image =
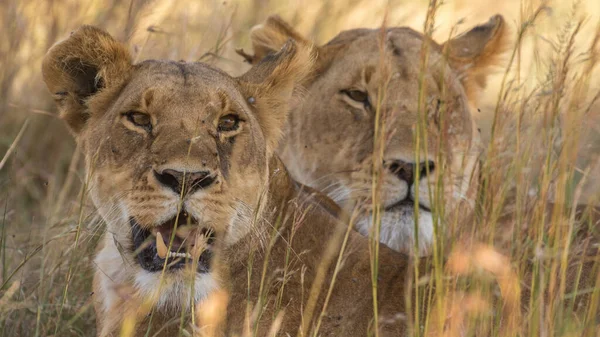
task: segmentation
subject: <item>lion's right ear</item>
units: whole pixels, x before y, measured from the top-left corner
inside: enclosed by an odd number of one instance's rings
[[[448,61],[455,71],[459,74],[467,95],[471,100],[476,101],[476,97],[480,90],[485,88],[487,77],[491,74],[489,69],[502,63],[505,52],[510,49],[510,43],[511,35],[503,17],[499,14],[490,18],[490,20],[484,24],[479,25],[464,33],[444,43],[442,47],[448,57]]]
[[[245,53],[243,49],[235,50],[238,54],[245,58],[245,60],[251,64],[256,64],[269,54],[278,52],[284,45],[287,41],[291,39],[302,48],[305,46],[310,47],[312,43],[295,30],[277,14],[269,17],[264,23],[256,26],[251,29],[250,36],[254,54],[252,55]]]
[[[90,26],[83,26],[71,34],[69,38],[57,44],[50,49],[44,58],[42,66],[43,78],[49,90],[53,95],[61,115],[73,132],[78,133],[84,125],[90,114],[86,102],[93,96],[107,88],[113,88],[121,85],[130,75],[132,68],[132,59],[127,47],[113,39],[106,31]]]

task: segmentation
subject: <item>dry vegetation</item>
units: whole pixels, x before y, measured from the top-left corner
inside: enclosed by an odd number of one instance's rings
[[[596,336],[600,328],[600,257],[594,236],[600,236],[590,221],[576,222],[569,207],[546,208],[546,199],[561,205],[592,204],[599,198],[600,180],[600,83],[596,64],[600,55],[600,6],[597,1],[485,0],[450,0],[432,10],[426,1],[280,1],[143,1],[7,0],[0,2],[0,220],[0,336],[92,336],[96,328],[90,296],[94,248],[104,227],[84,193],[80,156],[65,126],[57,117],[40,75],[40,61],[49,47],[81,24],[94,24],[106,29],[114,36],[129,42],[136,59],[159,58],[198,60],[211,63],[237,75],[248,67],[234,52],[237,47],[249,47],[248,30],[271,14],[279,13],[306,35],[324,43],[342,29],[379,26],[387,14],[387,25],[407,25],[423,32],[425,19],[434,20],[430,33],[438,42],[499,12],[504,15],[516,35],[504,68],[500,68],[482,98],[478,118],[487,146],[480,203],[474,228],[466,228],[469,237],[485,245],[443,247],[433,260],[432,275],[419,275],[419,283],[437,282],[434,309],[428,313],[425,327],[413,323],[413,335],[442,334],[438,318],[451,316],[444,335],[458,336],[461,330],[468,336],[500,335],[547,336]],[[414,313],[420,312],[425,296],[411,306]],[[572,287],[571,280],[586,279],[584,288]],[[510,226],[497,226],[501,220]]]

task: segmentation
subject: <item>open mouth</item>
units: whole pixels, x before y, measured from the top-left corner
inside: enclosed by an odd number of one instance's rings
[[[185,212],[181,213],[160,225],[150,229],[142,228],[134,218],[130,218],[132,233],[133,252],[142,268],[151,272],[166,270],[175,270],[196,264],[196,271],[200,273],[207,273],[210,268],[214,238],[214,231],[198,226],[198,221]]]
[[[410,199],[405,199],[385,208],[385,211],[394,211],[407,210],[409,209],[414,210],[415,205],[415,201]],[[428,208],[418,203],[419,210],[428,212],[432,211]]]

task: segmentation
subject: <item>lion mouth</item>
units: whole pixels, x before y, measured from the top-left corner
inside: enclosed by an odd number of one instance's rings
[[[182,212],[158,226],[149,229],[143,228],[134,218],[130,218],[130,224],[132,231],[132,251],[141,267],[147,271],[154,272],[165,270],[172,271],[196,264],[196,273],[209,273],[215,232],[207,228],[199,228],[197,220],[186,213]]]
[[[409,198],[407,198],[385,208],[385,212],[404,211],[411,209],[410,210],[414,211],[415,203],[415,201]],[[422,211],[431,212],[431,209],[422,205],[421,203],[418,203],[418,208]]]

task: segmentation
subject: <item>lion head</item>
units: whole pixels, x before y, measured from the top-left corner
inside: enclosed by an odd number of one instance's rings
[[[95,205],[107,225],[105,239],[96,260],[98,270],[96,284],[105,297],[100,311],[106,311],[118,303],[109,290],[114,286],[129,282],[140,295],[155,296],[158,308],[180,306],[198,299],[219,285],[219,263],[226,249],[251,232],[252,220],[266,201],[263,191],[268,183],[269,162],[275,151],[286,117],[290,97],[298,79],[304,76],[312,61],[310,52],[299,48],[292,42],[242,76],[235,78],[206,64],[150,60],[134,64],[127,48],[105,32],[85,25],[49,51],[43,62],[43,77],[58,106],[62,117],[67,123],[85,156],[86,184]],[[195,286],[183,286],[190,279]]]
[[[342,32],[326,44],[313,48],[316,59],[315,70],[303,84],[306,89],[303,102],[293,108],[288,120],[285,139],[278,152],[294,177],[303,183],[321,190],[348,210],[361,210],[354,227],[363,234],[368,234],[381,217],[380,241],[397,251],[412,252],[417,240],[419,254],[427,254],[433,241],[435,231],[441,231],[461,219],[473,208],[477,188],[478,162],[481,144],[472,113],[473,102],[485,82],[490,66],[495,65],[506,46],[507,32],[502,16],[494,16],[490,21],[440,45],[427,37],[409,28],[354,29]],[[311,43],[278,17],[271,17],[265,23],[254,28],[250,33],[255,55],[237,51],[251,63],[255,63],[276,50],[290,38],[310,47]],[[375,212],[375,204],[382,212]]]

